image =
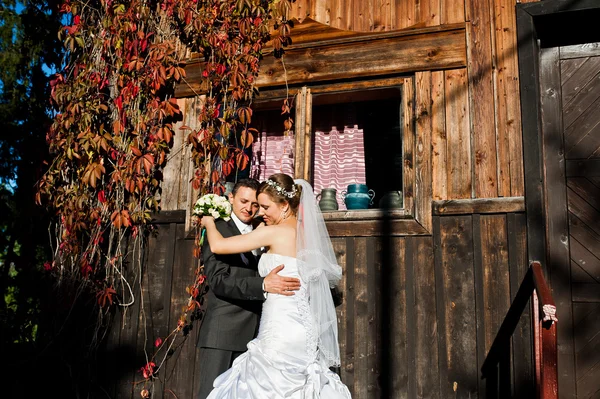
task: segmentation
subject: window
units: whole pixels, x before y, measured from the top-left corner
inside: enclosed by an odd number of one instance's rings
[[[408,78],[399,78],[307,87],[301,88],[295,100],[294,118],[295,134],[283,135],[283,117],[280,110],[281,100],[269,93],[261,93],[261,97],[269,99],[255,103],[252,126],[260,132],[253,145],[250,175],[260,180],[266,179],[270,174],[281,172],[305,178],[311,182],[317,195],[324,188],[336,188],[339,210],[346,209],[342,195],[348,185],[356,183],[365,184],[375,193],[370,208],[378,208],[384,195],[388,199],[393,191],[395,195],[393,203],[394,208],[403,207],[402,198],[404,174],[403,153],[404,116],[403,87]]]

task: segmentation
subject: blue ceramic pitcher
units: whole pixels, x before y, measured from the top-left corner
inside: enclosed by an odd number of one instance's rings
[[[347,190],[342,192],[341,194],[347,209],[368,209],[372,204],[375,193],[372,189],[368,189],[367,184],[351,184],[347,186]]]

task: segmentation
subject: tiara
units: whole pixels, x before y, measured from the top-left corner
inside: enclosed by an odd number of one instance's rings
[[[283,187],[276,182],[270,179],[269,178],[266,182],[266,183],[273,188],[280,194],[290,199],[295,197],[297,193],[296,186],[296,184],[292,185],[292,190],[290,191],[285,190]]]

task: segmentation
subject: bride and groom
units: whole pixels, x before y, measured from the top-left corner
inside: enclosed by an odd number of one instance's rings
[[[336,314],[330,289],[341,279],[341,269],[337,263],[325,225],[310,185],[304,180],[294,180],[286,174],[276,174],[258,186],[253,199],[253,184],[236,186],[230,196],[233,210],[230,222],[202,216],[201,223],[206,229],[206,239],[203,254],[209,286],[208,307],[200,334],[201,368],[200,397],[212,399],[231,398],[351,398],[348,389],[329,368],[340,364]],[[243,230],[258,210],[264,221],[264,225],[247,233]],[[254,251],[259,248],[267,249],[258,262]],[[257,336],[252,339],[256,332],[260,304],[262,308]],[[246,348],[239,347],[247,342]],[[214,377],[220,367],[219,375]]]

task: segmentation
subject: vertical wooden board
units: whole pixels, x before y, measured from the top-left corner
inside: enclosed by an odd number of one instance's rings
[[[532,361],[532,331],[530,306],[526,307],[512,336],[512,350],[513,382],[514,387],[513,398],[518,399],[527,399],[534,396],[534,381]],[[507,214],[507,226],[509,261],[510,275],[510,298],[511,304],[528,270],[526,219],[525,214],[512,214]]]
[[[294,150],[295,158],[294,162],[295,168],[295,178],[304,178],[305,165],[304,164],[305,156],[304,158],[305,141],[305,121],[306,113],[305,115],[307,91],[306,86],[297,91],[295,100],[296,108],[294,123],[295,121],[295,152]]]
[[[480,236],[484,285],[483,285],[485,317],[485,354],[489,351],[498,330],[510,306],[510,289],[506,219],[506,215],[481,215]]]
[[[379,237],[367,237],[366,263],[367,267],[367,312],[369,316],[367,337],[368,341],[367,349],[368,363],[368,372],[367,387],[368,397],[381,397],[381,386],[380,388],[382,358],[381,337],[382,329],[380,323],[381,321],[380,308],[382,304],[381,278],[382,274],[380,258],[381,240]]]
[[[197,259],[193,257],[193,249],[194,241],[185,239],[185,228],[180,223],[177,227],[174,262],[176,266],[173,270],[171,285],[171,297],[169,325],[171,329],[176,328],[179,318],[183,315],[188,304],[189,296],[185,289],[194,283]],[[193,381],[195,377],[196,343],[194,329],[192,333],[184,336],[181,332],[176,341],[178,346],[173,355],[169,360],[167,370],[167,380],[164,386],[179,398],[193,398],[195,394]]]
[[[414,274],[417,260],[415,259],[417,254],[416,242],[415,237],[407,237],[405,240],[405,258],[406,300],[405,304],[406,310],[406,342],[407,352],[406,361],[409,372],[408,377],[408,383],[406,391],[408,398],[416,398],[416,392],[417,373],[416,366],[416,323],[415,290],[416,283]]]
[[[492,71],[493,69],[491,52],[492,46],[490,27],[490,15],[489,2],[485,0],[469,0],[472,20],[467,25],[467,58],[469,78],[469,94],[471,109],[470,115],[471,121],[472,152],[474,177],[474,198],[492,198],[498,196],[497,155],[495,120],[494,92]],[[503,138],[505,132],[501,132]]]
[[[424,25],[425,26],[436,26],[440,25],[441,17],[441,8],[442,0],[420,0],[417,4],[417,18],[416,22]]]
[[[171,293],[170,285],[173,271],[174,250],[177,224],[156,224],[156,235],[152,236],[148,243],[144,266],[143,303],[143,310],[140,315],[140,327],[138,331],[138,342],[143,342],[144,355],[153,357],[152,361],[161,367],[162,378],[155,380],[153,388],[155,392],[154,397],[161,398],[163,394],[163,388],[165,366],[161,364],[163,354],[158,353],[156,358],[154,343],[157,338],[165,339],[174,326],[169,325]]]
[[[314,3],[310,0],[296,0],[292,5],[290,16],[291,18],[295,18],[299,21],[302,22],[306,16],[312,16],[311,4]]]
[[[390,343],[389,349],[390,355],[390,374],[386,376],[389,380],[389,397],[401,399],[410,399],[407,395],[408,381],[409,374],[413,371],[408,369],[407,356],[407,307],[406,288],[407,284],[406,277],[406,239],[402,237],[392,238],[392,244],[390,250],[390,259],[393,260],[390,264],[391,269],[387,277],[390,281],[390,295],[388,299],[387,312],[391,313],[389,317]]]
[[[353,0],[352,3],[353,14],[352,15],[352,30],[361,32],[368,31],[368,11],[366,7],[368,3],[364,0]]]
[[[415,361],[416,365],[414,373],[416,377],[416,398],[442,398],[439,391],[438,334],[435,271],[433,255],[433,237],[428,237],[416,237],[412,240],[415,246],[413,279],[414,291],[415,339]]]
[[[166,157],[167,162],[163,170],[163,181],[161,187],[160,205],[162,210],[174,210],[179,209],[178,204],[180,182],[181,174],[180,170],[182,165],[181,153],[184,146],[184,136],[186,133],[180,129],[182,125],[187,124],[186,120],[189,116],[188,104],[194,100],[190,99],[178,99],[177,102],[180,109],[184,114],[185,119],[174,126],[174,133],[172,139],[172,146],[170,151]]]
[[[445,351],[443,358],[440,358],[440,370],[445,369],[444,376],[441,372],[439,377],[446,377],[441,382],[441,398],[478,398],[478,378],[477,359],[475,311],[475,301],[473,263],[473,250],[472,221],[470,216],[442,217],[440,223],[441,266],[435,271],[441,274],[441,279],[436,279],[442,286],[436,286],[442,293],[441,303],[438,302],[438,310],[443,313],[445,329],[441,331],[443,344],[439,349]],[[441,363],[442,359],[446,364]]]
[[[355,364],[355,350],[354,346],[355,338],[354,324],[355,320],[356,285],[355,276],[355,251],[354,238],[349,237],[344,239],[346,242],[346,273],[345,308],[346,312],[345,327],[345,365],[341,371],[341,378],[348,387],[353,395],[355,394],[354,388]]]
[[[118,314],[121,324],[120,341],[119,345],[124,358],[126,356],[134,360],[124,366],[121,378],[117,381],[115,397],[122,398],[137,398],[141,389],[133,384],[134,381],[138,381],[142,378],[139,369],[146,363],[146,359],[139,354],[137,350],[138,331],[140,315],[140,308],[142,293],[142,275],[135,260],[142,256],[140,252],[139,248],[133,248],[127,257],[129,263],[132,267],[125,277],[127,283],[131,288],[131,294],[126,287],[122,292],[118,290],[118,294],[122,296],[125,303],[129,303],[133,299],[133,303],[127,307],[121,307]]]
[[[472,197],[472,177],[471,144],[469,121],[469,107],[468,92],[467,69],[445,70],[445,105],[447,148],[447,181],[448,199],[463,199]]]
[[[101,353],[101,357],[98,364],[113,365],[121,364],[120,348],[119,343],[121,327],[121,321],[119,317],[119,312],[114,312],[110,317],[110,328],[104,342]],[[102,391],[106,392],[108,397],[116,397],[116,387],[119,380],[122,376],[120,368],[114,367],[100,367],[99,371],[98,380],[99,385]]]
[[[397,7],[398,7],[398,11],[396,15],[396,25],[397,29],[401,29],[409,27],[416,23],[415,19],[416,15],[416,7],[415,0],[399,0]]]
[[[414,83],[412,78],[406,78],[402,86],[402,113],[403,141],[402,145],[404,166],[403,170],[404,190],[403,196],[404,206],[410,213],[414,208],[415,165],[415,118],[414,114],[415,98],[415,92]]]
[[[514,0],[494,0],[495,52],[494,56],[496,68],[495,80],[496,94],[496,107],[497,117],[496,126],[498,138],[498,196],[522,196],[524,191],[522,157],[522,144],[519,96],[514,94],[519,92],[518,67],[516,33],[516,20]]]
[[[330,17],[330,26],[339,29],[345,29],[344,24],[346,22],[345,18],[345,14],[344,12],[346,7],[346,3],[342,0],[329,0],[328,4],[331,6],[329,11]]]
[[[466,21],[465,16],[465,0],[441,0],[441,25],[456,23],[460,23]]]
[[[394,1],[392,0],[375,0],[374,4],[377,9],[374,13],[374,31],[389,31],[393,29],[392,27],[394,24],[392,20]]]
[[[354,273],[355,295],[354,320],[354,366],[355,370],[354,377],[354,397],[359,398],[369,398],[368,390],[369,370],[368,354],[370,337],[369,336],[369,313],[367,281],[368,277],[367,255],[367,238],[363,237],[359,238],[354,238]]]
[[[341,295],[342,303],[336,307],[336,312],[338,320],[338,338],[340,349],[341,373],[342,382],[346,383],[344,378],[345,372],[345,368],[347,364],[346,355],[346,333],[347,303],[348,299],[347,280],[347,259],[346,255],[347,251],[345,238],[333,238],[331,239],[334,252],[339,265],[342,269],[342,277],[337,285],[337,289]]]
[[[576,392],[576,378],[574,360],[573,344],[570,263],[568,242],[569,233],[563,138],[563,114],[561,110],[561,92],[559,48],[542,49],[540,53],[539,71],[540,75],[540,98],[544,173],[545,205],[545,234],[547,245],[547,263],[545,267],[552,289],[557,308],[557,314],[561,315],[561,322],[557,324],[558,358],[558,382],[566,392]]]
[[[432,218],[431,200],[432,196],[431,173],[431,152],[432,121],[431,117],[432,111],[431,87],[432,81],[431,72],[424,72],[415,74],[416,86],[416,132],[415,155],[415,217],[424,228],[428,231],[432,230]]]
[[[444,72],[440,71],[432,72],[431,98],[432,104],[431,124],[432,122],[432,196],[434,200],[443,200],[448,199],[447,183],[448,179],[447,158],[448,160],[447,147],[445,105],[445,81]]]
[[[188,202],[190,198],[189,191],[192,190],[191,183],[193,168],[191,156],[191,147],[186,145],[187,140],[187,136],[190,132],[189,130],[181,131],[182,140],[182,145],[177,155],[173,155],[180,159],[181,169],[180,167],[179,186],[178,207],[175,209],[188,209]],[[198,115],[200,111],[200,107],[201,101],[197,96],[192,99],[186,99],[185,106],[186,115],[184,120],[187,126],[193,129],[197,129],[198,121]]]

